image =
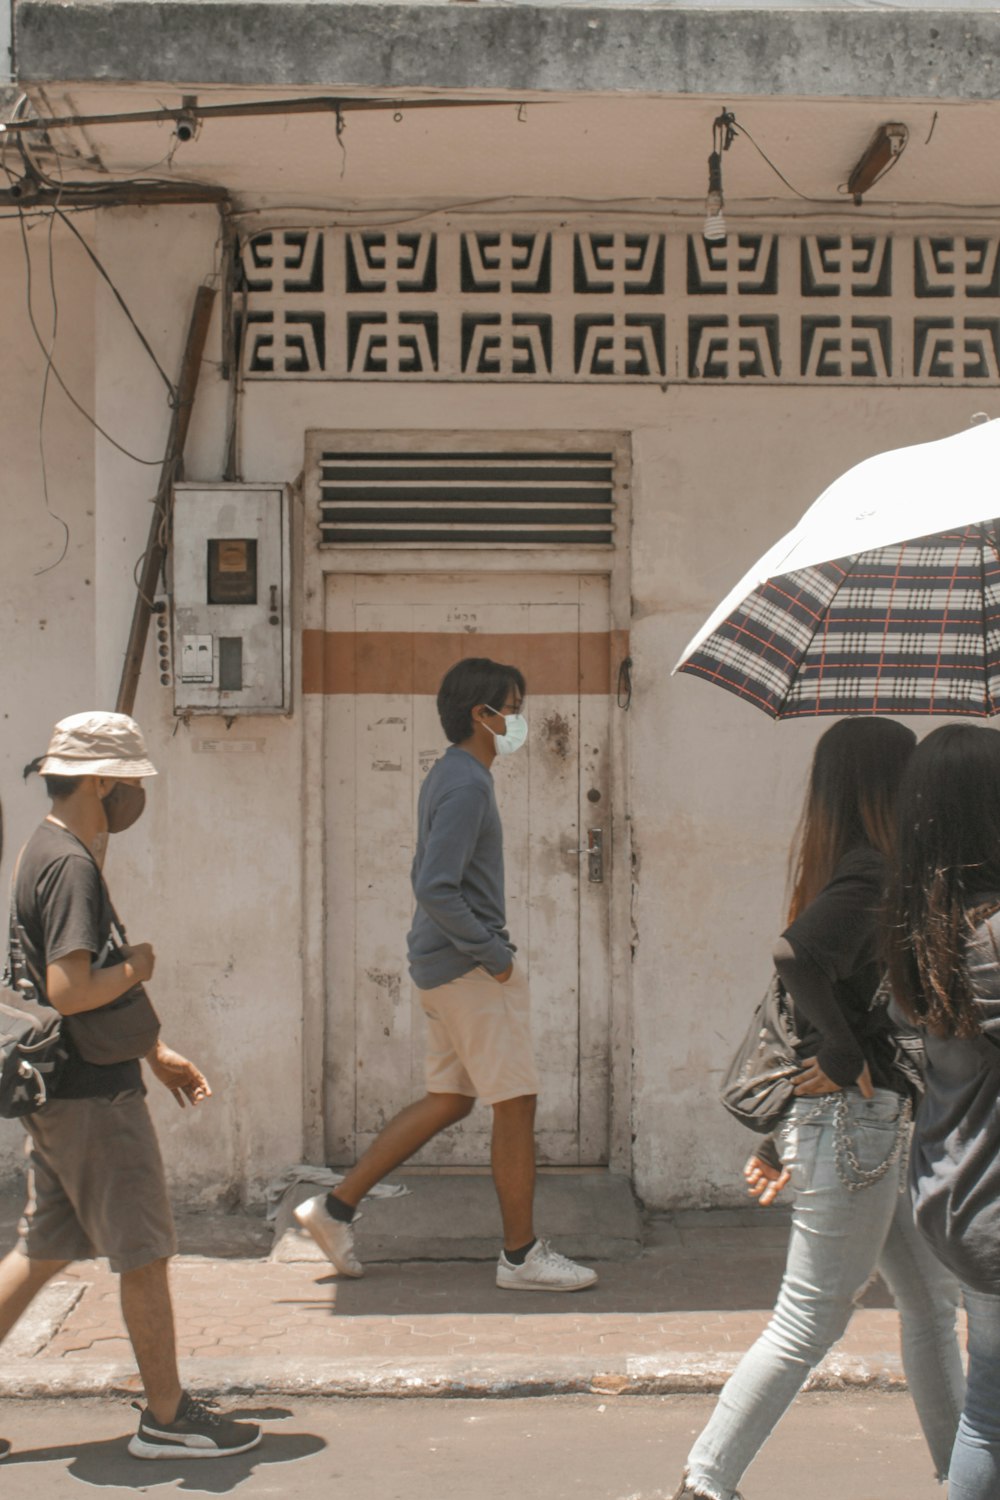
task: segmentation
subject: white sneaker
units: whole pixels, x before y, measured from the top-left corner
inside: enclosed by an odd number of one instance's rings
[[[554,1251],[546,1240],[538,1239],[521,1265],[512,1264],[502,1251],[498,1263],[496,1281],[498,1288],[531,1291],[571,1292],[592,1286],[598,1279],[597,1273]]]
[[[353,1224],[334,1219],[326,1207],[326,1194],[322,1193],[305,1201],[294,1210],[294,1218],[312,1237],[338,1272],[349,1277],[362,1277],[365,1269],[355,1254]],[[355,1214],[354,1223],[360,1218],[361,1214]]]

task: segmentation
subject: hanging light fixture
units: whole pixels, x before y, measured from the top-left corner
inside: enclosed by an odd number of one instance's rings
[[[905,124],[895,122],[881,124],[848,178],[847,191],[853,198],[855,205],[861,205],[863,195],[894,165],[905,148],[908,140],[908,129]]]
[[[724,215],[724,204],[722,174],[722,156],[731,146],[735,133],[735,117],[732,112],[725,110],[713,121],[713,148],[708,160],[709,173],[705,223],[703,229],[703,236],[707,242],[720,242],[725,240],[727,232]]]

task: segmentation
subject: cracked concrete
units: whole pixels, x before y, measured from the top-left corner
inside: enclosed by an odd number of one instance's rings
[[[23,83],[98,81],[283,88],[481,89],[518,92],[617,92],[667,95],[933,98],[994,99],[1000,83],[1000,16],[995,11],[937,8],[870,10],[835,5],[789,9],[726,7],[723,25],[718,9],[692,5],[567,5],[549,4],[339,3],[335,0],[73,0],[20,0],[15,13],[18,78]]]

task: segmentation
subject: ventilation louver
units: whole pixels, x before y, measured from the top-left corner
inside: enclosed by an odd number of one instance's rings
[[[336,452],[320,454],[320,527],[322,545],[398,543],[465,546],[510,544],[610,546],[614,540],[613,452]]]

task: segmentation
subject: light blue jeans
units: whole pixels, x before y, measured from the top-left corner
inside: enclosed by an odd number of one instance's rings
[[[853,1087],[842,1094],[796,1100],[778,1133],[782,1159],[790,1171],[794,1205],[786,1269],[772,1319],[724,1387],[712,1417],[687,1458],[686,1477],[690,1489],[713,1500],[733,1500],[739,1480],[812,1371],[846,1330],[858,1298],[877,1269],[888,1284],[900,1314],[904,1371],[939,1478],[947,1474],[965,1386],[954,1322],[961,1289],[915,1231],[908,1192],[902,1192],[906,1152],[876,1181],[848,1188],[891,1158],[900,1129],[901,1100],[893,1092],[880,1089],[867,1101]],[[846,1141],[837,1128],[837,1108],[845,1109]],[[969,1490],[976,1500],[986,1491]]]
[[[1000,1295],[977,1292],[965,1286],[964,1293],[968,1322],[968,1389],[955,1443],[949,1473],[948,1500],[995,1500],[1000,1493]]]

